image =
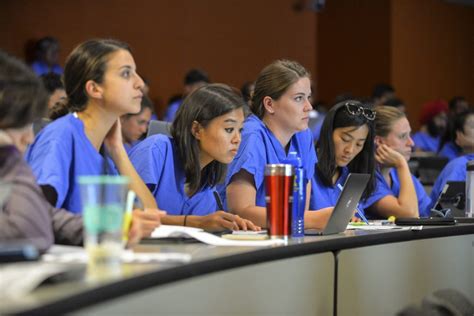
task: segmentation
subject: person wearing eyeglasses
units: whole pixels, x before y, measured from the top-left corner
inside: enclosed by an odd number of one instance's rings
[[[362,201],[368,198],[374,190],[375,186],[374,127],[374,121],[376,114],[367,104],[353,100],[346,100],[336,104],[327,113],[321,129],[321,136],[317,144],[317,152],[318,160],[315,173],[311,183],[311,190],[310,209],[334,208],[349,173],[365,173],[370,174],[370,178],[362,197]],[[363,213],[364,209],[358,208]]]
[[[298,62],[286,60],[277,60],[263,69],[256,80],[255,87],[250,106],[252,113],[245,121],[242,136],[242,141],[238,152],[228,169],[225,183],[227,196],[227,205],[230,211],[250,220],[256,225],[266,228],[266,210],[264,176],[265,164],[273,164],[284,163],[290,152],[296,152],[302,160],[302,164],[305,171],[307,184],[307,197],[305,210],[308,210],[311,186],[310,180],[313,176],[316,156],[312,134],[308,127],[309,118],[312,107],[310,102],[311,92],[311,82],[309,72]],[[305,228],[323,228],[326,224],[332,209],[327,209],[316,212],[305,212]]]
[[[388,218],[389,216],[402,217],[429,217],[431,200],[428,196],[419,180],[410,173],[408,162],[411,156],[414,143],[410,135],[411,131],[410,124],[405,114],[397,108],[386,106],[379,106],[375,108],[377,114],[375,121],[375,137],[376,151],[375,155],[378,165],[378,169],[376,173],[377,184],[374,194],[370,197],[366,203],[367,210],[370,216],[377,218]]]

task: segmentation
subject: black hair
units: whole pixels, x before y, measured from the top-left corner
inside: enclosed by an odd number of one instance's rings
[[[458,114],[448,121],[446,130],[442,137],[439,146],[438,153],[447,142],[452,142],[459,151],[463,149],[458,145],[456,143],[456,137],[457,131],[464,133],[464,128],[466,121],[470,115],[474,115],[474,109],[469,109],[459,114]]]
[[[201,170],[199,159],[199,143],[192,133],[193,122],[198,122],[201,126],[206,127],[213,119],[240,108],[244,107],[244,101],[237,90],[223,84],[209,84],[198,89],[193,92],[183,101],[178,110],[175,118],[171,126],[171,134],[176,144],[178,156],[184,167],[186,181],[191,192],[195,193],[200,187],[207,186],[212,187],[222,180],[225,173],[225,164],[214,160]]]
[[[452,111],[454,111],[458,103],[458,102],[462,101],[466,101],[466,99],[462,96],[454,96],[449,102],[449,109]]]
[[[323,184],[329,187],[333,186],[332,178],[336,174],[337,168],[335,156],[335,149],[333,139],[333,133],[335,129],[346,127],[358,127],[366,125],[369,131],[362,150],[348,165],[349,172],[358,173],[366,173],[370,174],[370,179],[362,198],[366,199],[375,191],[375,157],[374,152],[375,148],[374,143],[375,132],[374,121],[368,120],[362,115],[354,115],[348,112],[345,104],[350,103],[365,108],[372,108],[365,103],[353,100],[339,102],[328,111],[322,125],[321,132],[321,136],[317,144],[317,151],[318,161],[316,171]]]
[[[35,120],[42,117],[46,111],[48,95],[41,81],[32,71],[28,66],[18,59],[0,50],[0,129],[17,128],[22,128],[31,123]]]
[[[383,105],[387,106],[396,107],[400,107],[404,105],[404,103],[401,99],[397,98],[391,98],[386,101],[385,101]]]
[[[55,90],[60,89],[64,89],[64,86],[60,75],[52,72],[46,74],[44,74],[40,76],[46,89],[50,94],[54,93]]]
[[[387,93],[391,93],[395,92],[393,87],[391,85],[384,83],[379,83],[375,85],[373,89],[372,96],[374,98],[379,98],[383,96],[383,95]]]
[[[40,39],[36,42],[34,50],[35,50],[36,58],[41,59],[46,52],[52,47],[57,46],[55,47],[59,47],[59,43],[57,39],[51,36],[47,36]]]
[[[202,82],[208,83],[210,82],[209,77],[205,71],[198,69],[192,69],[186,73],[184,80],[184,84],[186,85],[190,85],[195,83]]]

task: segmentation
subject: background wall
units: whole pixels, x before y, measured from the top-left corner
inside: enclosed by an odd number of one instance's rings
[[[393,84],[399,96],[406,101],[411,121],[416,125],[419,108],[424,101],[440,97],[448,99],[455,95],[465,95],[470,102],[474,102],[474,7],[448,3],[442,0],[327,0],[324,9],[318,13],[308,10],[295,10],[296,6],[309,6],[310,0],[110,0],[77,0],[73,1],[51,0],[0,0],[0,48],[23,58],[27,42],[48,35],[56,36],[62,44],[61,63],[76,44],[92,37],[115,37],[132,45],[139,72],[150,81],[152,98],[157,101],[159,113],[163,111],[169,96],[181,92],[183,76],[189,68],[198,67],[206,70],[215,82],[225,82],[238,87],[248,80],[253,80],[265,65],[278,58],[296,59],[311,71],[316,82],[317,97],[330,104],[338,93],[350,92],[357,96],[369,96],[374,84],[383,81]]]
[[[158,1],[150,0],[78,0],[72,1],[50,0],[1,0],[0,5],[0,47],[18,56],[24,56],[25,41],[48,35],[56,36],[62,45],[61,58],[63,64],[71,49],[80,42],[93,37],[112,37],[128,42],[132,47],[139,72],[151,82],[151,96],[163,107],[171,95],[182,91],[184,73],[191,68],[198,67],[207,71],[212,81],[223,82],[240,87],[246,81],[253,80],[265,65],[278,58],[296,59],[311,71],[315,72],[315,25],[316,15],[309,11],[294,11],[293,1],[283,0],[162,0]]]
[[[474,7],[464,6],[437,0],[397,0],[391,2],[392,21],[391,26],[391,81],[396,88],[398,93],[406,102],[412,125],[418,126],[418,113],[422,104],[431,99],[441,98],[448,100],[456,95],[464,95],[472,105],[474,101]]]

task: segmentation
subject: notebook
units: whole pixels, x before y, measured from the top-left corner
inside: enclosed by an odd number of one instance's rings
[[[321,230],[313,229],[309,229],[305,230],[305,235],[324,235],[335,234],[344,232],[350,220],[351,219],[363,193],[370,178],[370,174],[363,174],[351,173],[347,178],[342,191],[325,228]]]

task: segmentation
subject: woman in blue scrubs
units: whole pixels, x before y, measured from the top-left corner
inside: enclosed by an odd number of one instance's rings
[[[442,146],[439,155],[445,157],[449,158],[451,160],[463,155],[464,154],[469,152],[469,147],[474,141],[474,139],[467,137],[465,133],[465,129],[469,127],[469,122],[474,115],[474,110],[470,109],[459,113],[454,116],[451,120],[448,125],[448,129],[443,138]]]
[[[312,179],[316,157],[311,132],[308,128],[309,114],[312,109],[310,101],[311,93],[311,86],[310,75],[305,68],[295,61],[279,60],[265,67],[256,80],[254,93],[251,102],[251,108],[252,114],[245,121],[242,136],[242,142],[237,155],[229,167],[226,178],[227,206],[232,212],[250,220],[260,226],[266,226],[264,171],[266,164],[284,163],[290,152],[296,152],[300,156],[307,180]],[[324,227],[330,214],[330,209],[319,212],[305,212],[305,228],[319,228]],[[306,210],[308,209],[309,201],[310,184],[308,181]]]
[[[135,170],[129,159],[123,144],[119,119],[121,115],[138,112],[143,94],[142,90],[144,83],[136,71],[136,66],[128,45],[119,41],[98,39],[85,42],[76,47],[67,59],[64,74],[65,89],[68,96],[68,107],[72,113],[54,121],[41,131],[27,152],[26,158],[33,170],[48,200],[57,207],[65,208],[77,214],[82,213],[79,185],[77,181],[78,177],[83,175],[118,174],[127,175],[130,179],[130,188],[135,191],[147,208],[156,208],[155,200]],[[155,226],[159,224],[159,213],[153,210],[149,214],[141,212],[143,216],[149,215],[148,224]]]
[[[168,224],[198,227],[211,231],[221,231],[225,229],[244,230],[250,229],[255,230],[260,229],[249,221],[227,212],[223,211],[215,187],[224,175],[226,164],[230,163],[236,154],[241,140],[241,131],[244,119],[243,108],[245,104],[242,98],[228,86],[221,84],[209,84],[191,93],[182,103],[171,126],[171,137],[157,134],[149,137],[134,147],[130,153],[131,160],[139,173],[153,194],[160,209],[168,212],[161,222]]]
[[[429,216],[430,211],[429,206],[431,202],[420,181],[414,176],[410,172],[408,164],[413,149],[414,143],[410,136],[411,130],[410,124],[405,114],[396,108],[384,106],[376,107],[377,116],[375,120],[375,129],[376,133],[375,142],[377,147],[376,152],[376,158],[379,168],[376,173],[377,183],[376,191],[369,199],[366,204],[369,208],[370,215],[377,217],[388,218],[389,216],[402,217],[416,217],[420,216],[424,217]]]
[[[462,114],[459,114],[455,120],[459,122],[455,123],[458,125],[464,121],[462,130],[457,130],[456,135],[457,143],[461,146],[463,155],[449,162],[442,171],[438,177],[433,187],[431,195],[432,204],[431,207],[433,207],[437,200],[445,184],[449,181],[466,181],[466,166],[467,162],[474,159],[474,110],[470,110]]]
[[[367,105],[361,102],[353,100],[347,100],[338,103],[329,110],[322,125],[321,134],[317,147],[318,161],[312,183],[312,188],[310,204],[310,209],[333,208],[336,203],[349,173],[369,173],[371,177],[363,194],[362,200],[366,199],[374,190],[375,182],[374,135],[374,121],[376,113]]]

